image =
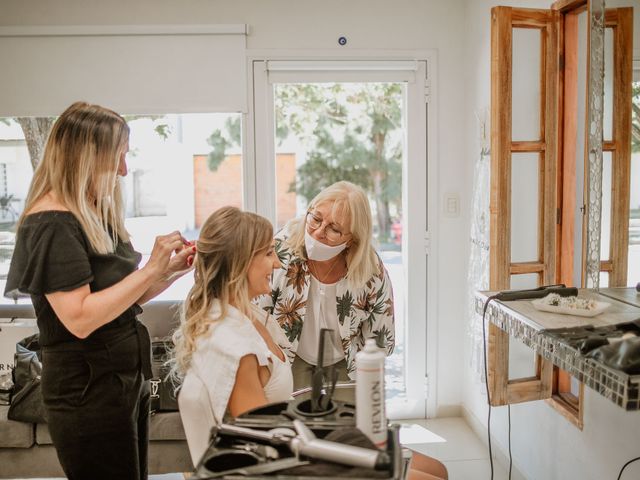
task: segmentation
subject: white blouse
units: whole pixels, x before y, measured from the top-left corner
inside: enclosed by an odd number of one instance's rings
[[[323,284],[311,274],[310,279],[309,293],[307,301],[306,317],[304,321],[296,354],[306,362],[316,366],[318,362],[318,351],[320,332],[322,328],[333,329],[333,334],[329,342],[325,340],[323,361],[325,365],[332,365],[344,359],[345,356],[340,335],[340,329],[336,305],[336,283],[330,284]]]
[[[228,402],[234,386],[240,359],[249,354],[255,354],[259,365],[268,367],[271,373],[269,380],[264,386],[265,397],[269,403],[290,400],[293,389],[293,380],[288,359],[284,355],[284,361],[273,354],[250,320],[238,310],[229,306],[226,318],[213,322],[208,333],[197,340],[197,345],[178,397],[179,409],[194,467],[203,455],[209,443],[210,430],[216,424],[221,422],[227,410]],[[288,343],[282,331],[270,315],[265,320],[265,325],[276,344],[282,345]],[[217,318],[220,313],[220,304],[216,301],[211,312],[212,317]],[[266,318],[265,312],[255,307],[256,318]]]

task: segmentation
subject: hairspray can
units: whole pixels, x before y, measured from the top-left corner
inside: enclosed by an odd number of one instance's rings
[[[356,427],[367,435],[378,448],[386,448],[387,438],[387,423],[385,411],[384,370],[385,355],[384,351],[377,347],[375,339],[366,339],[364,349],[356,354]]]

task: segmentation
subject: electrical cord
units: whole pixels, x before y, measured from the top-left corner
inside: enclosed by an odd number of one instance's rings
[[[482,323],[483,343],[484,368],[485,384],[487,399],[488,409],[487,430],[488,446],[491,474],[490,479],[493,480],[494,476],[494,469],[492,453],[491,432],[491,412],[492,408],[490,398],[490,394],[488,380],[488,373],[486,329],[485,317],[488,306],[491,301],[497,298],[497,294],[492,296],[488,297],[483,307]]]
[[[491,475],[491,480],[494,478],[494,468],[492,454],[491,431],[491,414],[492,406],[490,400],[490,394],[488,382],[488,369],[487,352],[486,329],[485,317],[488,306],[491,301],[500,297],[500,294],[499,294],[488,297],[483,307],[482,325],[483,333],[483,350],[484,362],[485,384],[486,392],[487,396],[488,410],[487,430],[489,455]],[[508,405],[508,442],[509,464],[509,480],[511,480],[512,468],[511,433],[511,414],[510,405]]]
[[[510,404],[508,404],[508,442],[509,464],[509,472],[508,479],[511,480],[512,468],[512,464],[511,439],[511,415]]]
[[[635,457],[637,458],[634,458],[625,463],[621,469],[618,475],[617,480],[620,480],[623,472],[628,465],[636,461],[640,460],[640,457]]]

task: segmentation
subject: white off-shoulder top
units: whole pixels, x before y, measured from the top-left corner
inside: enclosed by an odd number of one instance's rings
[[[199,339],[188,370],[183,382],[178,399],[180,413],[193,463],[195,467],[208,446],[210,431],[215,424],[222,422],[235,381],[240,359],[248,354],[255,354],[259,365],[268,367],[272,375],[264,386],[265,397],[269,403],[289,400],[293,391],[293,379],[288,359],[284,354],[284,361],[273,354],[250,320],[236,308],[229,306],[226,317],[212,323],[208,333]],[[256,318],[263,318],[267,329],[277,345],[284,345],[288,342],[282,331],[273,318],[264,311],[255,306]],[[217,318],[220,314],[220,303],[216,301],[211,311],[212,318]]]

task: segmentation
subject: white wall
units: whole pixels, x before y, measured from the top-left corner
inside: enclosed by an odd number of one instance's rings
[[[293,0],[185,0],[178,2],[174,0],[57,0],[53,2],[25,0],[20,2],[3,2],[0,25],[169,24],[249,24],[247,48],[251,50],[273,50],[274,54],[286,50],[306,51],[309,55],[348,51],[356,57],[359,51],[383,49],[387,51],[436,49],[438,57],[438,72],[436,98],[438,108],[437,143],[437,167],[440,192],[459,192],[462,206],[469,203],[471,172],[465,144],[468,136],[464,128],[467,117],[473,114],[465,105],[465,90],[476,82],[465,79],[466,70],[464,63],[464,0],[327,0],[320,2]],[[430,384],[440,412],[460,412],[462,361],[460,349],[465,313],[464,304],[460,300],[464,294],[468,248],[468,209],[464,208],[460,217],[439,219],[433,230],[439,246],[438,271],[439,310],[437,315],[438,337],[437,380]],[[348,44],[341,48],[337,42],[338,36],[347,36]],[[197,68],[199,58],[193,58],[193,64]]]
[[[585,386],[584,413],[584,428],[582,432],[565,420],[543,401],[511,406],[512,434],[512,448],[514,465],[527,479],[614,479],[626,461],[639,455],[638,444],[640,428],[640,412],[626,412]],[[470,111],[487,107],[490,103],[490,9],[498,2],[485,0],[475,0],[467,2],[465,51],[467,62],[467,78],[474,80],[468,84],[466,106]],[[469,366],[469,352],[467,348],[465,355],[463,390],[463,406],[473,425],[486,437],[487,413],[485,389]],[[492,436],[501,450],[507,452],[507,407],[497,407],[492,409]],[[640,52],[640,0],[605,0],[608,6],[634,6],[634,49],[637,57]],[[468,162],[465,168],[470,170],[473,159],[477,158],[479,150],[479,141],[471,135],[466,146]],[[505,5],[548,9],[550,2],[543,0],[499,2]],[[632,464],[625,471],[623,478],[640,478],[640,465]],[[475,120],[470,118],[467,130],[471,133],[475,132]]]
[[[438,54],[437,103],[437,159],[438,183],[441,197],[444,192],[459,192],[462,207],[460,216],[452,218],[440,215],[434,230],[439,247],[438,269],[437,362],[437,382],[433,385],[440,414],[454,412],[460,404],[482,426],[486,425],[486,408],[481,386],[475,379],[461,350],[465,344],[466,312],[465,296],[473,164],[479,153],[474,112],[490,105],[490,7],[498,2],[485,0],[326,0],[319,2],[296,0],[135,0],[58,0],[54,2],[39,0],[23,0],[19,2],[3,2],[0,25],[151,24],[247,23],[251,28],[246,47],[255,50],[307,50],[308,54],[351,51],[356,57],[359,51],[436,49]],[[513,406],[513,452],[516,466],[531,479],[560,478],[612,479],[625,459],[637,454],[640,414],[625,412],[587,389],[585,401],[585,428],[581,433],[542,402]],[[494,410],[494,432],[501,446],[506,446],[506,424],[504,408]],[[504,4],[548,8],[551,1],[504,1]],[[636,30],[633,48],[640,50],[638,19],[640,5],[636,4]],[[337,38],[343,35],[349,40],[345,47],[338,47]]]

